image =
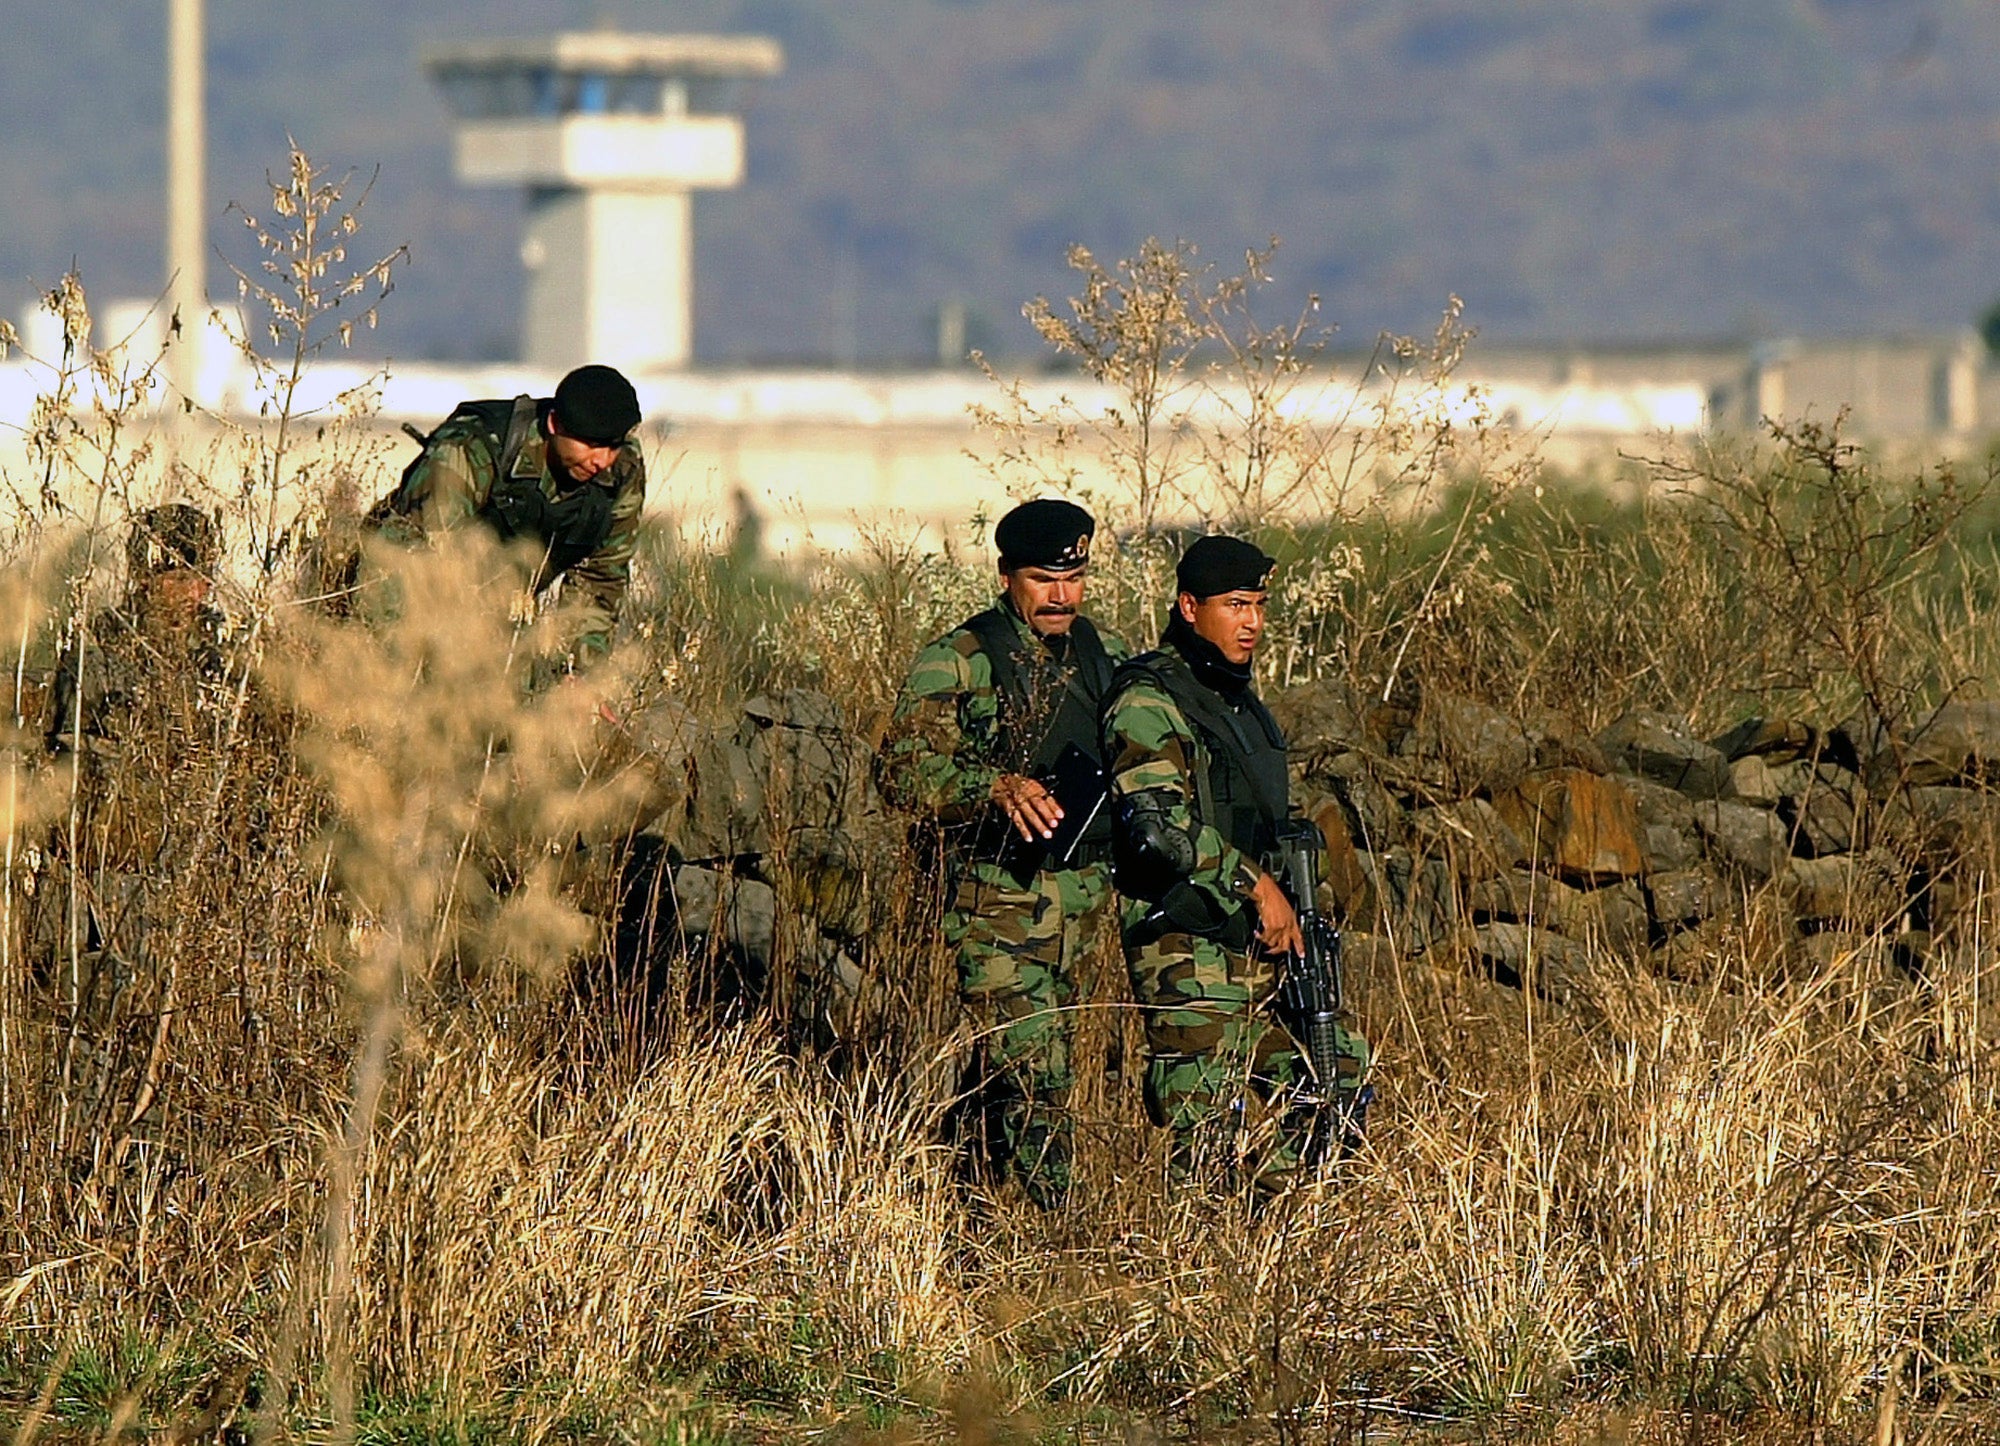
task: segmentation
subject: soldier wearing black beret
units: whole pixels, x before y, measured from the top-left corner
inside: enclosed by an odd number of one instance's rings
[[[1310,1074],[1298,1044],[1271,1012],[1281,963],[1304,949],[1299,917],[1271,869],[1279,844],[1293,831],[1285,738],[1254,687],[1253,660],[1265,626],[1272,558],[1246,539],[1208,535],[1187,548],[1176,569],[1177,595],[1159,647],[1122,665],[1103,704],[1103,745],[1117,820],[1117,887],[1122,899],[1121,935],[1134,994],[1144,1013],[1148,1050],[1145,1096],[1153,1122],[1172,1129],[1175,1173],[1188,1179],[1205,1157],[1223,1159],[1259,1138],[1258,1119],[1273,1123],[1247,1168],[1261,1190],[1276,1190],[1309,1158],[1310,1119],[1291,1104]],[[1336,1079],[1323,1081],[1347,1144],[1359,1139],[1367,1103],[1368,1046],[1360,1035],[1335,1027]]]
[[[552,396],[462,402],[423,442],[425,451],[407,468],[398,487],[369,513],[368,525],[387,538],[408,543],[477,521],[515,549],[523,560],[525,590],[538,596],[562,578],[563,655],[546,661],[543,671],[583,666],[608,652],[615,619],[629,585],[644,501],[645,469],[635,432],[642,418],[635,388],[623,374],[608,365],[579,366],[563,377]]]
[[[1068,501],[1044,498],[1010,509],[994,530],[1001,593],[992,606],[920,651],[903,686],[884,748],[884,785],[891,798],[940,822],[950,845],[952,877],[944,930],[957,947],[961,996],[980,1031],[986,1147],[1038,1205],[1054,1209],[1067,1199],[1070,1185],[1074,961],[1083,919],[1107,898],[1109,825],[1100,793],[1079,794],[1075,779],[1098,779],[1097,704],[1127,649],[1081,613],[1096,527],[1088,511]],[[1097,821],[1070,845],[1068,837],[1086,816]]]

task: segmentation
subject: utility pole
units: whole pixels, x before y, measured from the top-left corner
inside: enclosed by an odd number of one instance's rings
[[[169,335],[166,356],[167,403],[175,420],[169,434],[184,434],[185,399],[196,395],[203,359],[202,348],[207,328],[205,206],[205,92],[203,0],[169,0],[167,171],[167,297],[169,322],[179,319],[179,336]]]

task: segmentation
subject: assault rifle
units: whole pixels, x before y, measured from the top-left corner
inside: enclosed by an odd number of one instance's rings
[[[1349,1150],[1359,1142],[1370,1089],[1340,1088],[1338,1066],[1340,1057],[1338,1019],[1343,1008],[1342,947],[1338,928],[1316,904],[1323,836],[1318,826],[1305,818],[1292,818],[1282,827],[1275,851],[1273,871],[1293,905],[1304,941],[1303,951],[1287,959],[1278,997],[1281,1018],[1304,1052],[1313,1079],[1295,1095],[1295,1108],[1307,1114],[1302,1160],[1307,1167],[1318,1166],[1332,1149]]]

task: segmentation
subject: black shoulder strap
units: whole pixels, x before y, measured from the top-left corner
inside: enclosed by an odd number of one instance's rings
[[[525,393],[516,396],[513,400],[505,433],[498,451],[498,476],[510,477],[526,442],[532,434],[538,415],[538,405],[534,397]]]
[[[1099,632],[1088,618],[1079,615],[1073,622],[1069,633],[1075,653],[1075,668],[1068,673],[1065,681],[1090,713],[1095,713],[1110,688],[1114,669],[1108,653],[1105,649]]]
[[[991,666],[996,690],[1017,706],[1024,700],[1017,652],[1019,645],[1018,635],[1011,620],[1000,607],[994,606],[974,616],[961,625],[977,639]]]

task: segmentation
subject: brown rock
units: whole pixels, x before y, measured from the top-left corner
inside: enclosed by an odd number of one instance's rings
[[[1710,741],[1710,745],[1732,762],[1752,755],[1772,761],[1788,760],[1813,751],[1818,741],[1816,730],[1805,724],[1789,720],[1752,717]]]
[[[1320,829],[1326,841],[1324,861],[1323,887],[1330,891],[1335,907],[1333,916],[1338,919],[1370,916],[1374,911],[1372,902],[1364,897],[1369,887],[1367,877],[1361,867],[1346,814],[1335,799],[1323,798],[1308,807],[1307,814]]]
[[[1527,849],[1536,865],[1571,881],[1598,882],[1643,875],[1646,867],[1640,822],[1631,796],[1614,778],[1567,768],[1529,774],[1517,787],[1494,797],[1495,808]]]

